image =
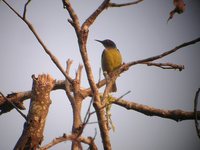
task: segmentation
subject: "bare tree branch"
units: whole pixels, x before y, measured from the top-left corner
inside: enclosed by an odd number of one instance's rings
[[[121,99],[125,96],[129,94],[131,91],[129,91],[127,92],[118,98],[116,98],[112,97],[114,101],[117,101]],[[103,109],[108,106],[112,104],[114,102],[110,102],[110,103],[105,104],[100,108]],[[92,111],[94,112],[89,112],[89,114],[90,116],[94,114],[96,111]],[[95,123],[96,123],[96,122],[95,121]]]
[[[81,116],[81,112],[83,97],[82,98],[80,87],[82,67],[84,66],[80,65],[79,66],[77,72],[76,70],[76,74],[75,78],[71,84],[69,83],[67,79],[66,80],[66,93],[70,101],[72,107],[73,113],[73,121],[72,130],[72,134],[76,135],[76,137],[82,136],[81,135],[83,131],[82,121]],[[82,146],[80,142],[76,141],[72,141],[72,149],[75,150],[82,150]],[[69,70],[72,63],[73,62],[69,60],[68,59],[67,64],[66,74],[69,74]],[[73,87],[72,90],[70,88],[70,84]],[[71,91],[74,93],[72,97]]]
[[[80,36],[80,31],[81,29],[78,17],[74,10],[73,9],[69,1],[70,0],[62,0],[63,2],[64,9],[65,7],[67,9],[69,14],[72,19],[73,20],[68,20],[70,23],[74,28],[76,32],[77,36]]]
[[[68,76],[66,74],[62,66],[59,61],[51,52],[46,46],[40,38],[36,31],[35,30],[33,26],[27,19],[22,17],[17,11],[4,0],[1,0],[18,16],[18,17],[27,25],[34,35],[40,44],[43,48],[45,52],[46,52],[57,67],[65,77],[65,78],[69,80],[69,82],[72,82],[72,79]],[[26,4],[28,4],[27,2]]]
[[[63,134],[63,136],[56,138],[46,145],[40,148],[40,150],[46,150],[56,145],[57,144],[61,143],[62,142],[69,141],[73,141],[80,142],[90,145],[91,149],[92,150],[98,150],[96,144],[94,143],[94,139],[91,137],[86,138],[82,137],[77,137],[77,136],[72,134],[70,135]]]
[[[32,1],[30,0],[28,0],[24,6],[23,17],[23,19],[26,19],[26,13],[28,4]]]
[[[137,4],[143,1],[144,0],[137,0],[137,1],[126,3],[119,4],[115,3],[109,3],[108,7],[121,7],[128,6],[132,5]]]
[[[195,125],[198,137],[200,138],[200,130],[198,120],[198,110],[197,112],[198,99],[200,91],[200,88],[199,88],[196,93],[194,103],[194,114],[195,120],[194,118],[195,122]]]
[[[126,64],[124,67],[130,67],[130,66],[143,63],[148,62],[154,61],[162,58],[173,53],[182,48],[196,43],[199,42],[200,42],[200,37],[197,38],[191,41],[187,42],[186,42],[174,48],[159,55],[158,55],[144,59],[131,62]]]
[[[31,94],[31,91],[27,91],[23,92],[13,93],[7,95],[6,98],[11,102],[18,108],[21,110],[25,110],[26,109],[23,105],[23,101],[30,98]],[[14,107],[8,102],[7,101],[3,96],[0,96],[0,108],[1,112],[0,115],[3,115],[1,114],[6,113],[12,110]]]
[[[78,81],[80,85],[81,83],[81,77],[82,73],[83,65],[79,64],[78,69],[76,73],[76,77],[77,83]],[[80,87],[79,86],[79,88],[80,88]]]
[[[104,0],[100,6],[89,16],[83,24],[81,28],[85,30],[86,31],[87,31],[89,27],[90,27],[101,12],[107,8],[110,1],[111,0]]]
[[[0,96],[5,100],[7,100],[5,101],[12,105],[12,107],[16,109],[19,114],[26,120],[27,120],[26,115],[23,114],[15,104],[6,97],[3,95],[4,94],[0,92]],[[0,114],[1,115],[3,113],[5,113],[1,111]]]
[[[90,112],[93,101],[93,97],[90,101],[87,111],[84,118],[83,125],[84,126],[87,124],[90,118],[91,114],[91,112]]]
[[[182,71],[184,69],[184,65],[180,65],[169,63],[155,63],[149,62],[145,62],[140,64],[146,64],[148,66],[152,66],[159,67],[163,69],[176,69],[174,70],[179,69],[177,70]]]
[[[189,112],[178,109],[176,110],[168,110],[160,109],[152,107],[145,105],[139,104],[134,102],[130,102],[125,100],[120,100],[122,99],[112,102],[115,104],[123,107],[129,110],[134,110],[141,113],[146,115],[149,116],[157,116],[163,118],[171,119],[177,121],[187,120],[191,120],[195,119],[194,112]],[[200,121],[200,111],[197,112],[198,118]]]
[[[23,20],[23,17],[12,7],[4,0],[1,1],[3,2],[16,14],[19,18]]]
[[[71,83],[69,83],[69,82],[66,78],[65,83],[65,91],[68,98],[70,102],[70,103],[74,103],[74,97],[72,96],[70,87]],[[69,77],[69,74],[70,68],[73,62],[72,60],[68,59],[66,63],[67,64],[66,69],[66,73]]]
[[[102,103],[105,104],[105,101],[109,95],[109,94],[111,90],[112,86],[116,79],[112,79],[111,81],[111,79],[106,72],[104,75],[106,79],[106,86],[104,90],[102,99]]]

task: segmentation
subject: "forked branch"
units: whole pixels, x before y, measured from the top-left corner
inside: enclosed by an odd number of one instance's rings
[[[148,58],[135,61],[130,62],[122,65],[119,69],[115,71],[118,74],[120,74],[125,71],[130,67],[134,65],[140,64],[144,64],[147,63],[148,65],[149,61],[151,63],[153,61],[160,59],[173,53],[187,46],[192,45],[198,42],[200,42],[200,37],[197,38],[191,41],[187,42],[184,43],[174,48],[159,55],[153,56]]]
[[[174,70],[179,69],[177,70],[182,71],[184,69],[184,65],[179,65],[171,63],[157,63],[149,62],[145,62],[140,64],[146,64],[148,66],[153,66],[158,67],[164,69],[176,69]]]
[[[82,27],[82,29],[87,30],[88,30],[88,29],[93,23],[100,13],[108,7],[110,0],[104,0],[100,6],[89,16],[83,24]]]

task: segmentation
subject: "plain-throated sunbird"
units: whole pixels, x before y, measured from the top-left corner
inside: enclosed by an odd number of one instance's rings
[[[101,63],[103,71],[103,72],[107,72],[108,75],[115,70],[119,68],[122,64],[122,57],[119,50],[117,49],[116,44],[112,41],[108,39],[102,41],[98,40],[95,41],[97,41],[101,43],[102,43],[105,48],[103,51],[101,59]],[[116,92],[117,90],[116,84],[114,81],[114,84],[113,84],[110,92]]]

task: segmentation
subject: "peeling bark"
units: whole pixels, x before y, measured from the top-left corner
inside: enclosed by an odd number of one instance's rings
[[[24,128],[21,136],[16,144],[14,149],[17,150],[33,150],[37,149],[40,144],[42,143],[43,139],[43,133],[45,125],[46,119],[51,102],[50,97],[50,92],[54,86],[55,82],[55,80],[49,75],[45,75],[43,74],[38,76],[38,78],[33,77],[33,83],[31,99],[28,115],[27,116],[27,120],[24,124]]]

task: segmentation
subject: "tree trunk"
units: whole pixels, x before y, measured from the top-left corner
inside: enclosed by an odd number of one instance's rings
[[[43,74],[38,76],[38,78],[33,77],[33,83],[31,99],[29,110],[26,121],[24,124],[24,128],[21,136],[15,146],[14,150],[33,150],[37,149],[42,142],[43,138],[43,133],[47,115],[48,113],[49,107],[51,103],[50,96],[50,92],[54,86],[55,82],[53,78],[48,75]]]

